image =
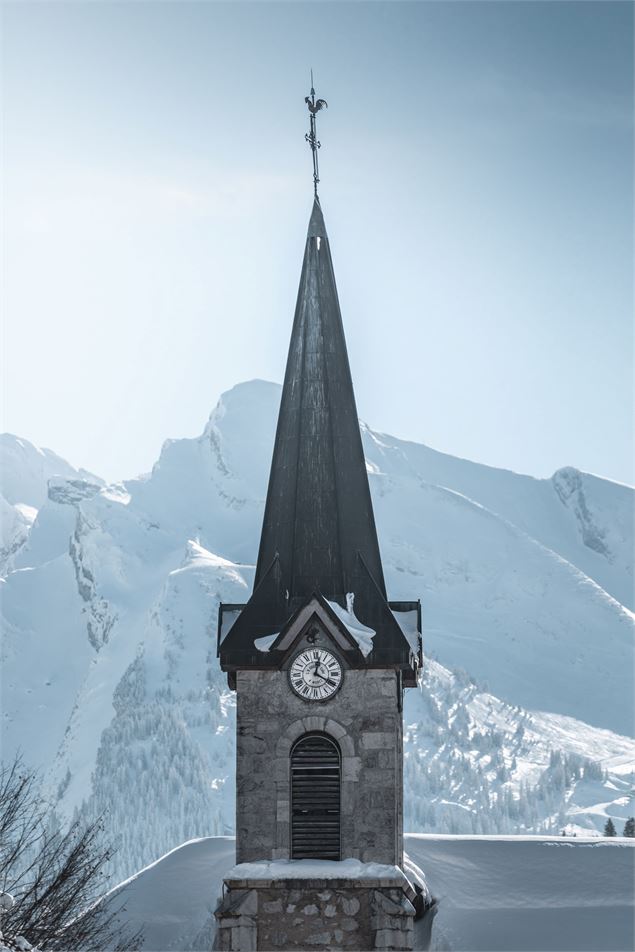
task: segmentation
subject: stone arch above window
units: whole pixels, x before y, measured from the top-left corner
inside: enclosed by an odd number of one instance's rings
[[[355,748],[352,740],[343,726],[331,718],[321,715],[312,715],[293,722],[286,729],[277,742],[276,753],[278,758],[288,758],[294,743],[303,734],[311,732],[322,732],[331,736],[338,742],[343,757],[355,757]]]

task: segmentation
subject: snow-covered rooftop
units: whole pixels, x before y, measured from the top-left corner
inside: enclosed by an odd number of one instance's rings
[[[635,898],[632,886],[635,855],[635,840],[586,838],[406,835],[403,840],[408,854],[403,865],[410,879],[415,879],[420,866],[433,896],[440,902],[432,930],[432,948],[485,952],[502,949],[508,952],[549,952],[569,950],[579,952],[630,952],[634,947]],[[291,864],[304,872],[318,865],[316,860],[232,865],[235,845],[230,837],[212,837],[188,842],[134,876],[110,894],[114,908],[123,908],[130,928],[143,928],[143,949],[158,952],[176,949],[205,950],[212,948],[214,926],[211,914],[225,878],[233,877],[237,871],[249,870],[251,878],[271,878],[271,869],[286,872]],[[356,870],[355,875],[381,867],[349,860],[339,863],[319,862],[323,879],[326,866]],[[429,948],[421,923],[415,925],[415,949]]]

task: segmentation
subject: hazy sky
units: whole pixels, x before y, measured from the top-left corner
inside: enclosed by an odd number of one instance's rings
[[[150,470],[166,437],[197,436],[220,393],[245,378],[282,379],[311,201],[311,159],[304,139],[309,66],[315,70],[317,93],[330,102],[319,123],[322,204],[331,242],[360,415],[372,426],[462,456],[544,477],[567,464],[624,481],[633,482],[632,177],[633,5],[624,2],[372,3],[4,2],[3,22],[4,427],[111,479]]]

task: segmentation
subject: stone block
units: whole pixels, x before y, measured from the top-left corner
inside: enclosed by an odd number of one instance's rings
[[[382,787],[393,791],[393,798],[395,795],[396,776],[395,771],[388,768],[383,768],[377,767],[373,768],[369,767],[362,767],[363,771],[362,778],[365,786],[377,788]]]
[[[387,732],[378,731],[380,732],[370,732],[362,733],[360,739],[360,747],[365,750],[369,750],[383,748],[394,749],[396,741],[395,735]]]
[[[345,736],[346,736],[347,732],[344,727],[343,727],[332,719],[327,719],[325,726],[325,731],[337,740]]]
[[[290,826],[289,822],[280,821],[276,824],[277,830],[277,846],[280,848],[284,848],[288,850],[290,847]]]
[[[248,733],[237,735],[237,746],[242,754],[247,754],[253,756],[259,754],[265,754],[267,747],[265,739],[261,736]]]
[[[408,898],[404,896],[401,901],[407,916],[414,917],[416,913],[415,906]]]
[[[395,798],[392,785],[385,787],[380,787],[375,789],[362,786],[359,790],[359,806],[366,816],[370,815],[371,811],[394,811]]]
[[[355,726],[357,735],[368,732],[390,732],[397,738],[399,723],[395,720],[394,716],[388,713],[383,709],[372,712],[364,712],[364,715],[355,721]]]
[[[338,742],[342,753],[342,757],[345,759],[356,756],[356,751],[354,742],[350,735],[346,734],[339,738]]]
[[[232,946],[232,932],[231,928],[227,928],[223,929],[217,929],[217,930],[214,942],[214,949],[218,952],[231,952]],[[219,925],[223,925],[220,922]]]
[[[289,822],[289,800],[282,800],[278,799],[277,804],[276,815],[278,822]]]
[[[377,759],[376,765],[383,768],[395,768],[396,762],[396,752],[394,748],[392,749],[381,749],[374,752]]]
[[[243,796],[250,793],[254,793],[258,791],[262,785],[262,781],[252,776],[248,773],[240,773],[242,774],[237,774],[236,783],[237,796]]]
[[[361,857],[362,862],[371,862],[375,861],[374,859],[376,851],[374,847],[369,847],[361,851]]]
[[[377,930],[382,929],[395,929],[409,931],[414,930],[414,916],[387,915],[381,912],[379,915],[371,916],[370,924],[372,928]]]
[[[400,892],[395,895],[394,891],[392,896],[378,890],[374,890],[372,898],[373,908],[377,915],[383,914],[390,916],[402,916],[414,914],[414,908]],[[402,899],[405,899],[410,909],[402,903]]]
[[[270,938],[272,943],[274,947],[279,948],[287,948],[288,938],[288,933],[281,930],[274,930],[271,934]]]
[[[413,939],[411,935],[400,930],[395,930],[387,929],[385,930],[378,930],[375,935],[375,949],[388,950],[394,950],[394,952],[409,952],[413,947]]]
[[[305,732],[318,731],[325,731],[326,718],[323,716],[313,715],[311,716],[307,716],[302,719],[302,724]]]
[[[257,932],[255,924],[251,927],[241,926],[232,930],[232,949],[239,950],[239,952],[256,952],[257,944]]]
[[[353,813],[357,795],[358,787],[358,782],[351,780],[343,780],[341,785],[340,808],[342,815],[349,815]]]
[[[239,917],[248,917],[257,915],[258,905],[258,896],[255,889],[229,889],[219,902],[215,914],[221,928],[233,925]]]
[[[345,757],[342,761],[342,781],[358,781],[361,768],[361,758],[357,757]]]
[[[326,945],[330,944],[331,940],[331,933],[327,931],[322,932],[309,936],[306,940],[307,944],[314,945]]]
[[[348,916],[354,916],[358,912],[360,908],[360,904],[359,900],[355,896],[348,898],[344,897],[342,900],[342,906],[344,913]]]
[[[277,740],[275,746],[275,756],[287,757],[293,741],[291,736],[289,736],[284,732]],[[268,712],[264,711],[262,716],[266,716]],[[278,726],[278,731],[280,730],[280,726]]]
[[[283,909],[282,901],[279,899],[264,902],[262,906],[263,911],[269,913],[281,913]]]

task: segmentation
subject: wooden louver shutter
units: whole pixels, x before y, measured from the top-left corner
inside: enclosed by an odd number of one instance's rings
[[[302,738],[295,744],[291,756],[291,804],[292,808],[291,853],[293,859],[311,858],[340,860],[340,754],[337,745],[325,735],[311,734]]]

